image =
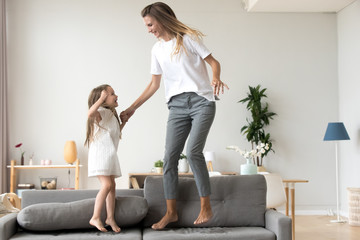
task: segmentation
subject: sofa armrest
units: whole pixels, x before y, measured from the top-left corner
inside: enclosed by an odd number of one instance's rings
[[[8,239],[16,233],[18,228],[17,219],[17,214],[19,213],[10,213],[0,218],[0,239],[8,240],[6,239]]]
[[[271,209],[267,209],[265,215],[265,228],[275,233],[276,235],[276,239],[279,240],[291,240],[292,238],[292,229],[291,218],[290,218],[285,215],[281,213]]]

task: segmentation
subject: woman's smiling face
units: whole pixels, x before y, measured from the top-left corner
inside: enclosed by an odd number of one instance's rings
[[[143,18],[144,20],[144,22],[148,30],[148,32],[153,34],[156,38],[160,38],[165,40],[167,40],[167,33],[161,24],[154,18],[148,15],[147,15]],[[164,38],[165,36],[165,39]]]

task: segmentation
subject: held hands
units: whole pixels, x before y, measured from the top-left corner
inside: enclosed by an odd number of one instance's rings
[[[134,108],[130,107],[124,111],[123,110],[120,114],[120,118],[121,122],[127,122],[132,115],[134,114],[135,110]]]
[[[223,82],[219,79],[216,79],[214,78],[211,85],[213,86],[214,90],[214,95],[219,95],[221,90],[222,95],[224,92],[224,86],[228,91],[229,89],[229,87]]]

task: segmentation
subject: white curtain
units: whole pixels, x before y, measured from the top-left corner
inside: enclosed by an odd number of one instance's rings
[[[7,153],[8,145],[7,141],[8,137],[7,122],[7,67],[6,34],[6,0],[0,0],[0,28],[1,32],[0,45],[0,59],[1,57],[0,66],[0,155],[0,167],[1,171],[0,178],[0,193],[8,192],[8,183],[7,158],[8,160]]]

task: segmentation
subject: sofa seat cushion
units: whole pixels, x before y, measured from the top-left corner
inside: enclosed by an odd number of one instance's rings
[[[219,240],[217,239],[226,240],[275,240],[276,238],[274,233],[264,228],[260,227],[234,227],[230,228],[222,227],[215,227],[211,228],[176,228],[168,229],[161,231],[156,231],[150,228],[143,229],[143,240],[169,240],[167,239],[176,240],[204,240],[202,239],[211,240]]]
[[[193,178],[180,177],[178,183],[178,194],[177,201],[178,221],[174,223],[170,223],[167,227],[234,227],[247,226],[264,227],[265,223],[266,199],[266,182],[264,176],[260,175],[244,175],[242,176],[219,176],[210,178],[211,189],[212,193],[210,199],[213,212],[213,218],[207,223],[199,225],[194,225],[193,223],[197,217],[200,211],[200,200],[195,181]],[[146,177],[144,189],[144,194],[149,206],[149,210],[147,215],[144,220],[144,226],[149,227],[160,220],[166,212],[166,201],[164,196],[163,183],[163,177],[152,177]]]
[[[47,240],[51,239],[62,240],[75,240],[73,239],[82,240],[104,240],[102,239],[111,240],[142,240],[142,230],[139,228],[122,228],[121,233],[116,233],[112,231],[105,232],[101,232],[96,229],[69,230],[65,231],[40,232],[20,231],[9,239],[24,240],[35,240],[33,239],[42,240]]]
[[[92,216],[94,207],[95,199],[86,199],[72,202],[62,203],[43,203],[31,205],[21,210],[17,217],[18,224],[25,229],[35,231],[48,231],[68,229],[75,229],[94,228],[89,223],[89,221]],[[133,196],[122,197],[116,197],[115,214],[115,220],[120,227],[127,227],[132,226],[140,222],[145,216],[148,210],[148,206],[146,201],[143,197]],[[104,207],[101,217],[104,222],[106,216],[105,205]]]

